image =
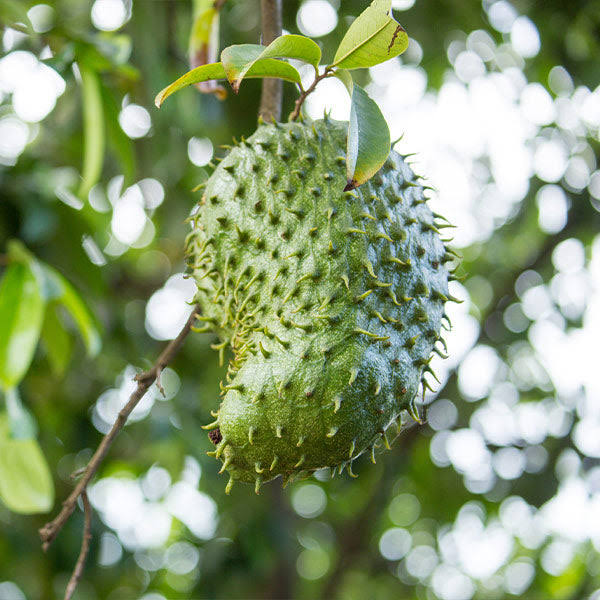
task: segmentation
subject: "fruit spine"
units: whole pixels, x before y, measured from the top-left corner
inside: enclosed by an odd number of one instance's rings
[[[215,455],[230,474],[227,492],[236,479],[255,483],[257,493],[262,483],[281,475],[284,480],[322,467],[343,468],[378,441],[403,409],[410,409],[426,372],[438,340],[448,294],[448,272],[444,265],[454,257],[441,240],[435,217],[425,202],[424,188],[400,154],[393,151],[377,175],[355,191],[345,192],[345,151],[347,124],[326,119],[309,123],[261,124],[250,138],[235,145],[207,181],[187,242],[188,264],[198,286],[197,300],[205,327],[219,336],[218,348],[222,360],[226,349],[232,353],[215,421],[207,426],[216,445]]]

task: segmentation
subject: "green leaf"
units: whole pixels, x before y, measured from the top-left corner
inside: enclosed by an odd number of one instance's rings
[[[193,69],[162,90],[155,98],[155,105],[160,108],[166,98],[181,89],[196,83],[213,79],[227,79],[226,74],[222,63],[211,63]],[[247,78],[278,78],[295,83],[300,83],[300,76],[296,69],[287,63],[274,59],[261,59],[252,66],[246,75]]]
[[[63,305],[70,314],[78,328],[86,345],[88,355],[93,357],[99,352],[101,345],[101,340],[99,330],[94,317],[85,302],[77,291],[67,279],[54,268],[42,262],[42,267],[46,277],[49,281],[52,288],[58,290],[58,294],[54,296],[57,302]]]
[[[86,199],[90,190],[100,178],[103,164],[105,143],[103,109],[100,78],[97,73],[83,62],[79,62],[82,84],[83,125],[84,143],[82,175],[82,180],[77,194],[82,198]]]
[[[346,161],[348,182],[344,191],[352,190],[369,180],[381,167],[389,156],[390,150],[390,135],[388,126],[378,106],[367,94],[362,88],[355,84],[353,88],[347,145],[347,156]]]
[[[353,80],[351,74],[346,70],[336,70],[333,75],[342,82],[346,88],[350,96],[352,96],[353,90]]]
[[[408,46],[408,36],[400,24],[391,17],[391,0],[375,0],[366,10],[361,13],[351,25],[341,42],[336,52],[332,65],[345,69],[352,69],[370,67],[395,57],[405,51]]]
[[[184,88],[197,83],[211,80],[226,79],[225,72],[221,62],[211,63],[199,66],[189,71],[159,92],[155,98],[155,105],[160,108],[165,99],[174,93]]]
[[[10,434],[13,439],[35,439],[37,432],[37,424],[34,418],[31,414],[23,405],[19,396],[17,388],[12,388],[5,391],[5,398],[7,410]]]
[[[44,312],[45,303],[40,282],[30,265],[25,263],[13,263],[6,270],[0,284],[0,387],[7,389],[13,388],[21,381],[28,369],[34,354],[40,334]]]
[[[283,58],[299,60],[311,64],[317,72],[319,62],[321,58],[321,48],[312,40],[302,35],[285,35],[277,38],[267,47],[251,44],[236,45],[225,48],[221,54],[221,60],[224,66],[228,80],[237,94],[242,80],[257,61],[268,58]]]
[[[10,435],[8,420],[5,414],[0,414],[0,499],[11,511],[23,514],[45,513],[51,510],[54,502],[54,487],[52,477],[47,463],[37,441],[33,439],[13,439]]]
[[[71,338],[61,321],[58,313],[56,304],[52,303],[47,307],[41,335],[41,339],[51,368],[55,375],[62,376],[65,372],[71,357],[72,349],[72,343]]]

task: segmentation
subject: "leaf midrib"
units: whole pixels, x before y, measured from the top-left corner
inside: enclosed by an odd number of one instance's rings
[[[357,46],[355,47],[345,55],[331,65],[329,66],[334,67],[340,63],[347,58],[352,54],[358,51],[359,49],[372,40],[372,38],[379,34],[392,20],[388,15],[388,20],[378,29],[370,36]]]

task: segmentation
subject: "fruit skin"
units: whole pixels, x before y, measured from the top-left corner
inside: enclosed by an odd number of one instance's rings
[[[226,348],[233,352],[216,420],[206,428],[220,429],[215,453],[231,476],[228,491],[235,480],[255,483],[257,493],[261,483],[281,475],[286,480],[322,467],[342,468],[376,443],[402,410],[411,407],[422,379],[440,332],[450,275],[444,265],[451,257],[440,238],[433,214],[425,202],[424,189],[401,155],[393,151],[379,173],[356,190],[345,192],[345,151],[347,124],[326,119],[309,123],[261,124],[250,138],[235,145],[207,181],[187,242],[188,263],[198,286],[197,299],[207,328],[219,335],[221,357]]]

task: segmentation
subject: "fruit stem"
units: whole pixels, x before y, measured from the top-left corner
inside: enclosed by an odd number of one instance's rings
[[[262,91],[259,112],[259,116],[266,121],[277,120],[281,120],[281,111],[283,95],[282,81],[278,79],[267,78],[262,81]],[[262,42],[265,46],[269,44],[282,34],[282,0],[261,0]]]
[[[290,121],[294,121],[299,117],[302,105],[309,94],[313,92],[319,82],[324,79],[333,75],[334,75],[334,69],[328,66],[322,74],[317,74],[314,80],[310,86],[305,90],[299,85],[301,94],[297,100],[296,100],[294,109],[289,118]]]

